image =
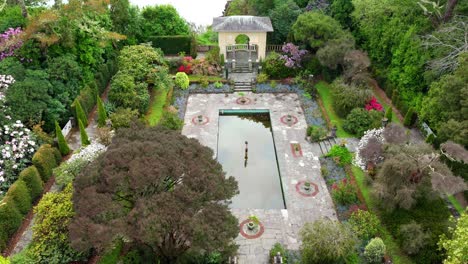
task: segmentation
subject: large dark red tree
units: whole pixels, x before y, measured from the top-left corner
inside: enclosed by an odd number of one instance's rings
[[[129,243],[151,248],[162,263],[174,263],[188,251],[197,253],[224,252],[232,250],[235,246],[232,240],[238,235],[238,222],[226,205],[238,191],[237,183],[233,177],[226,177],[221,165],[213,159],[213,152],[208,148],[201,145],[197,140],[188,138],[177,132],[158,128],[132,128],[119,130],[108,150],[82,172],[75,180],[73,199],[76,214],[69,228],[72,245],[75,249],[83,251],[92,249],[102,252],[110,247],[117,238]]]

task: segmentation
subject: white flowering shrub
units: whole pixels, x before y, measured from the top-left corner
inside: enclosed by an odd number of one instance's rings
[[[366,166],[368,162],[368,160],[366,160],[362,157],[360,155],[361,150],[365,148],[368,145],[370,138],[375,138],[379,142],[383,144],[385,140],[383,136],[384,128],[380,128],[376,129],[372,129],[365,132],[363,136],[360,140],[356,152],[355,157],[353,161],[353,165],[357,166],[364,170],[366,169]],[[383,156],[379,157],[379,158],[383,160]]]
[[[6,124],[0,127],[0,195],[7,191],[10,185],[18,178],[20,171],[27,167],[31,162],[32,157],[37,148],[37,141],[35,135],[18,120],[14,123],[10,124]]]
[[[93,143],[85,147],[80,149],[75,153],[72,156],[69,160],[61,164],[58,168],[54,169],[54,173],[57,185],[62,188],[66,186],[67,184],[72,182],[75,177],[79,174],[84,167],[93,161],[102,153],[107,149],[107,147],[97,142],[93,142]]]
[[[14,83],[15,81],[13,77],[9,75],[0,75],[0,124],[5,124],[9,123],[10,120],[11,122],[10,110],[5,104],[5,94],[10,85]]]

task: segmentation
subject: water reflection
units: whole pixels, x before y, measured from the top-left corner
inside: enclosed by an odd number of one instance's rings
[[[271,129],[271,123],[269,118],[269,114],[251,114],[247,115],[220,115],[219,122],[218,161],[222,164],[225,171],[236,178],[239,184],[240,194],[233,198],[232,208],[280,209],[284,209],[284,204]]]

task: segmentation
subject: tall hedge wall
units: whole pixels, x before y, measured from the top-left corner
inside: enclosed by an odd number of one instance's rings
[[[153,36],[148,39],[152,42],[153,47],[159,48],[163,51],[165,55],[177,55],[181,52],[185,52],[188,55],[190,55],[195,58],[196,54],[197,47],[196,40],[192,36],[178,35],[173,36]]]

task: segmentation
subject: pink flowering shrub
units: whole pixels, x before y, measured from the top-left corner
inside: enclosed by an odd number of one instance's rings
[[[14,52],[18,49],[23,45],[23,43],[20,37],[20,35],[24,32],[19,28],[9,28],[9,29],[4,32],[5,33],[0,34],[0,61],[8,57],[14,56]]]
[[[383,111],[383,107],[382,106],[377,100],[375,97],[371,97],[373,98],[365,105],[365,109],[368,111],[375,110],[379,111]]]
[[[299,68],[301,67],[301,63],[303,56],[308,53],[307,52],[306,50],[300,50],[298,46],[297,46],[292,43],[288,43],[284,45],[283,44],[282,51],[286,54],[281,56],[281,57],[285,62],[285,66],[289,68]]]

